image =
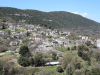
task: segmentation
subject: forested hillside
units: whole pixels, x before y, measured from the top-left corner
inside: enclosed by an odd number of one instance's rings
[[[86,18],[79,15],[64,11],[60,11],[48,12],[44,12],[36,10],[28,10],[30,9],[23,10],[15,8],[7,7],[0,7],[0,12],[1,12],[8,17],[9,17],[17,21],[18,23],[19,21],[22,22],[34,24],[38,24],[43,25],[49,27],[57,28],[61,28],[68,29],[73,31],[73,30],[77,32],[78,33],[79,33],[86,30],[87,32],[90,31],[91,33],[91,30],[93,35],[95,31],[96,32],[100,32],[98,31],[100,27],[100,23],[94,21]]]

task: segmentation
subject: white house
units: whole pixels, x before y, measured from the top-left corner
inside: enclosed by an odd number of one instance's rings
[[[58,62],[49,62],[44,65],[48,66],[52,66],[59,65],[62,63]]]
[[[97,39],[97,47],[100,47],[100,39]]]
[[[10,42],[11,47],[12,46],[16,46],[20,44],[17,42],[12,42],[14,41]]]

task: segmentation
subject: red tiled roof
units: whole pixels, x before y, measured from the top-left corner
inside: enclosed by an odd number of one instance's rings
[[[32,44],[31,46],[38,46],[36,44]]]

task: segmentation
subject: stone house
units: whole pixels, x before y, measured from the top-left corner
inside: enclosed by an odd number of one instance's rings
[[[19,44],[19,42],[17,42],[11,41],[10,44],[12,46],[18,46]]]

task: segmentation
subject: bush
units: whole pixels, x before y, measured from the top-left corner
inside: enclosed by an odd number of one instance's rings
[[[87,41],[85,44],[88,46],[92,45],[91,44],[91,41]]]
[[[78,46],[78,56],[82,57],[83,47],[85,46],[82,45],[80,46]]]
[[[85,45],[80,45],[79,47],[78,45],[78,50],[87,51],[89,51],[88,47]]]
[[[41,65],[44,66],[45,66],[46,63],[52,61],[49,59],[42,59],[41,61]]]
[[[96,53],[95,57],[97,61],[100,60],[100,54],[98,53]]]
[[[55,75],[51,73],[53,72],[49,71],[45,70],[47,69],[43,69],[36,74],[34,75]]]
[[[25,57],[30,57],[31,56],[30,52],[28,48],[28,46],[24,45],[20,47],[19,54],[20,54]]]
[[[83,51],[82,50],[78,50],[78,56],[82,57],[82,53]]]
[[[67,50],[70,50],[70,47],[67,47]]]
[[[2,60],[0,60],[0,75],[11,75],[10,73],[11,69],[11,66],[9,65],[10,64]]]
[[[34,59],[33,58],[29,58],[28,60],[30,65],[33,66],[34,64]]]
[[[58,59],[55,57],[58,55],[54,52],[52,52],[52,59],[54,60]]]
[[[18,70],[14,68],[12,68],[11,73],[10,75],[14,75],[18,73]]]
[[[28,41],[28,38],[26,38],[21,41],[24,43],[28,43],[29,39]]]
[[[80,69],[82,67],[80,63],[78,63],[74,65],[75,69]]]
[[[20,65],[25,67],[30,65],[30,64],[27,57],[20,56],[18,59],[18,62]]]
[[[74,46],[70,49],[72,50],[76,50],[76,48],[78,47]]]
[[[100,75],[100,70],[98,68],[94,68],[90,71],[89,75]]]
[[[56,71],[61,73],[64,72],[63,68],[60,66],[58,66],[56,70],[58,70]]]
[[[32,71],[32,75],[35,75],[36,72],[40,73],[39,72],[39,68],[32,68],[31,71]]]
[[[68,54],[64,56],[63,59],[63,66],[65,70],[67,66],[70,62],[71,64],[72,59],[73,61],[73,56],[71,54],[67,53]]]
[[[7,51],[7,47],[3,46],[0,46],[0,53],[3,52]]]
[[[87,54],[83,53],[82,54],[82,59],[86,61],[88,61],[88,65],[92,64],[91,63],[91,61]]]
[[[76,69],[78,70],[75,70],[73,75],[84,75],[84,71],[82,70]]]
[[[89,62],[90,59],[87,54],[83,53],[82,54],[82,59],[86,61],[87,59]]]
[[[78,56],[82,57],[82,59],[86,61],[86,60],[90,61],[90,59],[87,54],[88,53],[84,53],[84,51],[89,51],[89,50],[86,46],[82,45],[80,46],[78,46]]]
[[[73,74],[75,70],[74,65],[70,64],[68,64],[66,71],[67,75],[73,75]]]
[[[42,64],[42,54],[39,54],[41,55],[35,56],[34,61],[34,65],[37,66],[41,66]]]

